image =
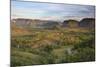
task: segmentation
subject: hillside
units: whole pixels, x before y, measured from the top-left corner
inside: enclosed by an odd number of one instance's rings
[[[68,20],[65,20],[62,24],[63,27],[68,27],[73,28],[78,27],[79,22],[77,20],[73,20],[72,19]]]
[[[95,19],[93,18],[85,18],[83,19],[79,22],[79,26],[82,27],[90,28],[94,28],[95,26]]]

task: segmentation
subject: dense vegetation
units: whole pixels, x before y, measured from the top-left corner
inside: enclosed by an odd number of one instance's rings
[[[95,41],[94,33],[93,29],[92,32],[90,29],[78,28],[71,29],[67,28],[58,28],[54,29],[33,29],[32,28],[31,33],[25,34],[27,33],[20,33],[24,35],[16,34],[16,35],[12,33],[11,42],[11,47],[12,45],[11,52],[11,66],[18,66],[29,65],[46,64],[62,63],[81,62],[90,61],[94,61],[95,59],[95,44],[94,40]],[[24,31],[19,31],[22,32]]]

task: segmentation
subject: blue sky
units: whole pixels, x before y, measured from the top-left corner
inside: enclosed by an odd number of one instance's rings
[[[62,20],[68,18],[75,18],[90,17],[94,17],[95,13],[95,8],[94,6],[86,5],[78,5],[64,4],[59,4],[47,3],[33,2],[29,2],[15,1],[11,1],[11,17],[14,18],[24,18],[37,19],[52,20]]]

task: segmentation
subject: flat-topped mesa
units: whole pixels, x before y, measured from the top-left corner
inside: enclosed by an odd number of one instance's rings
[[[27,19],[19,18],[17,19],[12,19],[11,21],[12,23],[10,24],[14,24],[19,27],[24,27],[37,28],[52,28],[56,27],[57,24],[59,27],[59,23],[55,21],[50,20],[46,20],[34,19]]]

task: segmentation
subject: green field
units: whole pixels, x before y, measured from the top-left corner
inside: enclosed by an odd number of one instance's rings
[[[67,63],[78,62],[95,61],[95,35],[94,30],[87,29],[83,28],[71,28],[73,29],[65,28],[58,28],[54,29],[31,29],[27,31],[30,33],[25,33],[25,31],[23,32],[24,31],[19,31],[20,32],[22,33],[18,33],[18,31],[17,31],[17,35],[12,29],[11,44],[11,66],[16,66],[33,65],[48,64],[63,63]]]

